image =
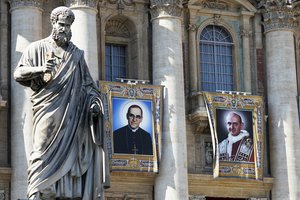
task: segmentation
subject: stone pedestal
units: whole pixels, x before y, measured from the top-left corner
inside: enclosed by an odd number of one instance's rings
[[[30,100],[31,90],[22,86],[15,81],[12,76],[11,81],[11,163],[12,167],[11,182],[11,199],[25,198],[27,190],[27,163],[32,146],[31,136],[32,126],[32,106]],[[11,7],[11,64],[12,62],[11,71],[11,75],[13,76],[14,70],[25,48],[32,42],[42,38],[42,11],[41,7],[42,1],[32,0],[22,1],[12,0],[10,1]]]
[[[73,12],[75,16],[75,20],[71,27],[72,31],[72,40],[74,44],[84,51],[84,55],[91,74],[94,80],[99,80],[99,69],[98,65],[99,65],[98,61],[97,30],[96,18],[97,12],[97,4],[98,0],[82,1],[84,0],[67,0],[67,6],[69,6]]]
[[[283,7],[279,7],[278,10],[268,10],[264,15],[264,21],[266,41],[266,61],[267,83],[268,103],[269,125],[271,164],[271,173],[274,178],[274,183],[272,191],[272,199],[277,200],[288,199],[293,200],[300,199],[299,181],[300,173],[300,146],[299,148],[300,138],[299,119],[297,107],[297,87],[296,72],[295,51],[293,31],[293,11]]]
[[[156,85],[165,85],[164,108],[164,117],[162,149],[162,156],[160,165],[159,174],[156,178],[155,183],[155,200],[163,200],[168,199],[177,200],[188,199],[187,166],[186,127],[184,95],[183,65],[182,50],[182,45],[181,18],[179,18],[181,12],[180,5],[167,4],[170,2],[158,2],[152,2],[153,46],[153,83]]]

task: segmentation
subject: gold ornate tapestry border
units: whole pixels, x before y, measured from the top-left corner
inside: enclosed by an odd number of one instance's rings
[[[214,153],[214,177],[236,177],[256,179],[262,179],[263,167],[264,124],[263,117],[263,100],[261,96],[232,94],[212,93],[204,93],[204,95],[210,124]]]

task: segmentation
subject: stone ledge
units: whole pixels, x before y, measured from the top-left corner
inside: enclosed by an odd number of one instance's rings
[[[12,170],[10,167],[0,167],[0,174],[5,174],[10,175]]]
[[[211,175],[201,174],[189,174],[188,178],[189,184],[189,193],[195,195],[202,195],[212,197],[219,197],[242,198],[248,198],[252,197],[259,198],[263,198],[268,197],[272,187],[274,181],[272,177],[265,177],[261,180],[246,179],[236,178],[227,178],[223,177],[215,178]]]
[[[122,199],[142,199],[149,200],[153,199],[152,196],[153,192],[154,180],[156,175],[155,173],[135,172],[116,172],[112,171],[111,174],[110,188],[106,189],[105,190],[105,195],[106,197]]]
[[[112,172],[111,175],[111,182],[121,182],[132,183],[137,184],[135,183],[141,184],[152,185],[154,184],[155,174],[155,173],[137,172]]]
[[[11,178],[12,169],[9,167],[0,167],[0,178],[1,176],[0,180],[1,178],[0,182],[2,182],[2,184],[4,180],[4,184],[6,182],[8,181],[9,182]]]

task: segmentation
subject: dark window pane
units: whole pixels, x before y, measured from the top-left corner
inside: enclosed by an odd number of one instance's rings
[[[117,78],[126,78],[126,62],[127,58],[126,51],[126,45],[112,44],[106,44],[106,46],[105,51],[106,49],[105,56],[105,67],[106,73],[105,71],[106,76],[105,77],[107,81],[117,81]]]

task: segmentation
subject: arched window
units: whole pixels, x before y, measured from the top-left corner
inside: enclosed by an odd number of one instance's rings
[[[118,15],[108,20],[105,26],[105,34],[106,32],[105,39],[105,77],[104,77],[106,81],[118,81],[117,78],[130,78],[130,66],[134,66],[136,65],[133,61],[132,57],[137,56],[132,53],[132,49],[136,48],[134,41],[136,40],[136,33],[134,24],[125,16]]]
[[[233,45],[232,38],[228,31],[221,26],[209,25],[202,30],[200,37],[200,66],[201,88],[202,91],[210,91],[214,92],[218,90],[227,91],[233,91],[233,54],[232,56],[233,49]]]

